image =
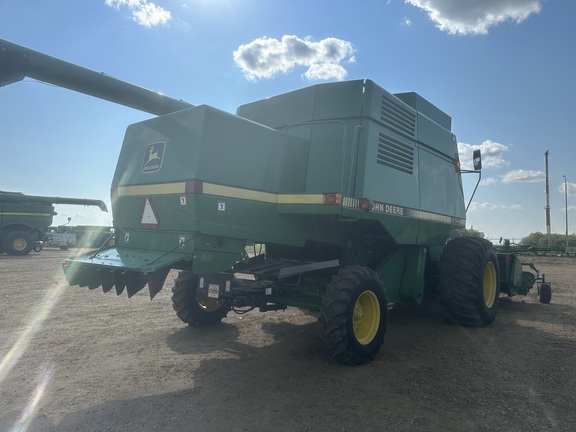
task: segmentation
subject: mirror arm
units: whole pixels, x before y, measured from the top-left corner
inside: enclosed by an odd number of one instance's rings
[[[475,194],[481,180],[481,170],[476,171],[472,170],[463,170],[460,172],[465,173],[478,173],[478,179],[476,185],[472,194],[466,207],[465,212],[467,213],[469,207]]]

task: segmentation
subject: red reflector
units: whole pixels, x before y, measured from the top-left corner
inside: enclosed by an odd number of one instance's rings
[[[324,197],[324,203],[330,205],[341,205],[342,203],[342,195],[340,194],[325,194]]]
[[[371,204],[370,200],[366,198],[363,198],[360,202],[360,208],[365,211],[369,211],[370,210],[372,205]]]
[[[201,194],[203,191],[203,182],[200,180],[189,180],[191,181],[186,181],[185,186],[185,193],[190,194]]]

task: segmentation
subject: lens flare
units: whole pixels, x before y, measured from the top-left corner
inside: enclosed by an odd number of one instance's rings
[[[60,281],[56,286],[48,291],[30,322],[12,347],[4,357],[0,363],[0,385],[8,374],[25,352],[32,339],[42,327],[44,321],[49,315],[52,309],[58,302],[64,290],[67,285],[64,281]]]
[[[10,430],[9,432],[23,432],[27,430],[35,417],[38,405],[51,378],[52,372],[48,370],[41,374],[38,384],[32,394],[29,401],[18,420]]]
[[[66,286],[66,282],[61,280],[56,285],[48,291],[41,302],[39,307],[33,315],[30,322],[8,352],[2,359],[0,363],[0,384],[3,382],[11,370],[25,353],[33,338],[41,329],[45,321],[54,307],[58,302],[63,293]],[[9,432],[21,432],[27,430],[34,418],[38,404],[51,377],[51,371],[48,370],[42,373],[40,380],[20,418]]]

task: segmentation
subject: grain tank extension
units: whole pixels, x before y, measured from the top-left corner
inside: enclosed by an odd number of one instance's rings
[[[230,313],[252,310],[273,311],[292,306],[318,311],[322,344],[331,358],[345,364],[361,364],[373,359],[383,343],[387,320],[387,302],[401,301],[421,303],[426,295],[438,297],[444,317],[461,325],[484,326],[494,321],[498,307],[500,277],[498,261],[490,242],[477,238],[460,238],[447,243],[452,230],[465,227],[465,207],[456,137],[451,131],[451,117],[416,93],[391,94],[369,79],[320,84],[240,106],[235,116],[207,105],[192,106],[18,46],[0,40],[0,61],[13,66],[0,68],[3,83],[16,82],[26,75],[159,115],[128,127],[110,189],[116,244],[64,262],[64,272],[70,284],[133,295],[148,285],[151,298],[160,291],[171,268],[181,271],[172,288],[174,309],[181,320],[194,327],[217,324]]]

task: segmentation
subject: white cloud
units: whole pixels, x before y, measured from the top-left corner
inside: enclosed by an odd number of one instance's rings
[[[249,80],[255,80],[261,78],[270,78],[279,73],[286,73],[299,66],[304,66],[308,68],[303,77],[310,80],[327,80],[331,79],[342,80],[347,76],[347,72],[342,63],[351,63],[356,60],[353,56],[354,50],[350,42],[334,38],[327,38],[315,43],[309,38],[302,39],[292,35],[284,35],[281,40],[265,37],[259,38],[247,44],[241,45],[233,54],[234,60]]]
[[[477,211],[475,212],[487,210],[489,211],[498,209],[517,210],[523,210],[523,206],[519,204],[503,205],[497,205],[492,203],[486,202],[480,203],[476,202],[472,202],[470,206],[469,211]]]
[[[494,185],[498,183],[498,181],[496,178],[492,177],[487,177],[489,178],[482,178],[480,184],[482,186],[490,186]]]
[[[165,24],[171,19],[171,14],[170,12],[155,4],[146,0],[105,0],[105,5],[119,9],[122,7],[126,7],[131,11],[133,20],[139,24],[144,26],[149,27]]]
[[[438,28],[451,34],[487,34],[490,27],[509,21],[517,23],[521,23],[532,14],[538,13],[541,9],[541,0],[414,0],[405,0],[405,2],[426,11],[430,19],[435,22]]]
[[[482,203],[472,202],[469,207],[469,211],[472,211],[493,210],[499,207],[498,206],[494,204],[486,202]]]
[[[503,176],[501,181],[504,183],[514,183],[518,182],[525,183],[534,183],[541,182],[545,180],[545,173],[541,171],[537,170],[526,170],[521,169],[517,170],[513,170],[507,173]]]
[[[572,196],[576,196],[576,183],[572,183],[566,182],[567,195]],[[557,190],[563,194],[565,193],[565,184],[563,181]]]
[[[473,151],[478,149],[481,150],[482,160],[482,168],[496,168],[510,165],[503,157],[503,154],[508,150],[508,146],[488,140],[479,145],[474,145],[463,143],[458,143],[458,151],[461,164],[464,169],[472,169],[472,157]]]

